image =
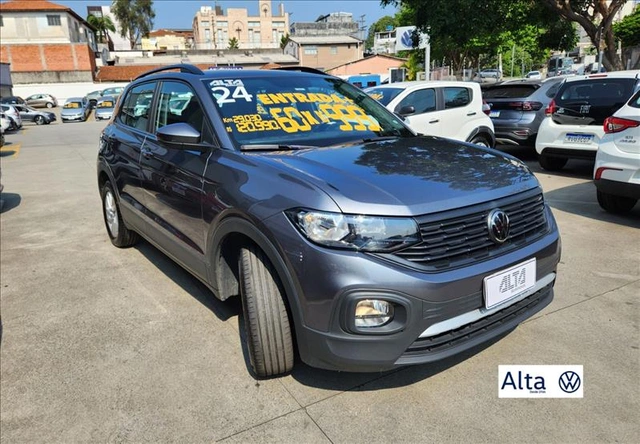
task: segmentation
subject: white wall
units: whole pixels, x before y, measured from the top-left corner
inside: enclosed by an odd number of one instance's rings
[[[128,85],[122,82],[114,83],[109,82],[99,83],[85,82],[87,83],[60,83],[16,85],[13,88],[13,94],[20,97],[25,98],[33,94],[42,93],[50,94],[57,98],[60,105],[64,103],[67,98],[74,97],[81,97],[93,91],[100,90],[111,87],[122,86]]]

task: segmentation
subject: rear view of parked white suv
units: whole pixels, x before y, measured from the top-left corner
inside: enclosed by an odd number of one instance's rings
[[[604,120],[613,114],[626,103],[640,84],[640,70],[635,70],[579,76],[567,78],[546,110],[546,117],[539,127],[536,143],[536,148],[542,168],[553,171],[562,169],[570,158],[594,160],[598,147],[605,133],[603,128]]]
[[[604,123],[604,135],[598,149],[594,171],[594,182],[596,186],[598,202],[602,208],[610,212],[621,213],[630,211],[640,198],[640,89],[628,102],[612,116],[606,119]]]
[[[472,82],[450,81],[420,81],[418,82],[403,82],[387,84],[365,89],[369,95],[380,102],[389,110],[403,117],[406,123],[415,131],[420,134],[443,137],[472,143],[489,147],[493,147],[495,143],[494,127],[492,121],[483,107],[483,99],[479,84]]]

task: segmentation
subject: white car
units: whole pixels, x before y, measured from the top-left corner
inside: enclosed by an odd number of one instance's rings
[[[634,92],[640,85],[640,70],[635,70],[577,76],[566,78],[556,95],[546,108],[546,118],[541,122],[536,140],[536,148],[540,165],[547,170],[554,171],[561,170],[570,158],[594,160],[604,133],[603,125],[605,119],[613,114],[626,103]]]
[[[417,82],[403,82],[381,85],[365,89],[369,95],[384,105],[391,111],[403,117],[406,123],[417,133],[454,139],[490,147],[495,146],[495,139],[493,123],[488,115],[489,107],[484,107],[480,85],[474,82],[448,81],[419,81]]]
[[[525,77],[528,79],[535,79],[539,80],[542,79],[542,75],[540,71],[529,71],[526,75]]]
[[[9,130],[14,131],[19,129],[23,126],[21,117],[18,110],[16,109],[14,105],[5,104],[1,104],[0,106],[2,113],[4,113],[6,118],[8,118],[10,125]]]
[[[606,119],[604,123],[604,136],[599,144],[594,171],[594,180],[597,190],[597,198],[601,207],[607,211],[615,213],[623,213],[631,210],[640,198],[640,89],[629,101],[612,116]]]

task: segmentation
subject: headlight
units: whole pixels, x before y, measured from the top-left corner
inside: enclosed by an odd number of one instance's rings
[[[339,248],[350,249],[372,252],[386,252],[410,245],[420,241],[420,236],[416,222],[410,218],[397,218],[353,215],[305,210],[296,210],[288,213],[288,214],[298,229],[310,240],[321,245]]]

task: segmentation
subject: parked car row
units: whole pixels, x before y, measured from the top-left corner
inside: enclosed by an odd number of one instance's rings
[[[124,87],[111,87],[101,90],[96,90],[91,92],[86,95],[87,98],[90,102],[92,107],[95,107],[98,103],[99,100],[103,97],[109,97],[113,98],[116,102],[124,90]]]

